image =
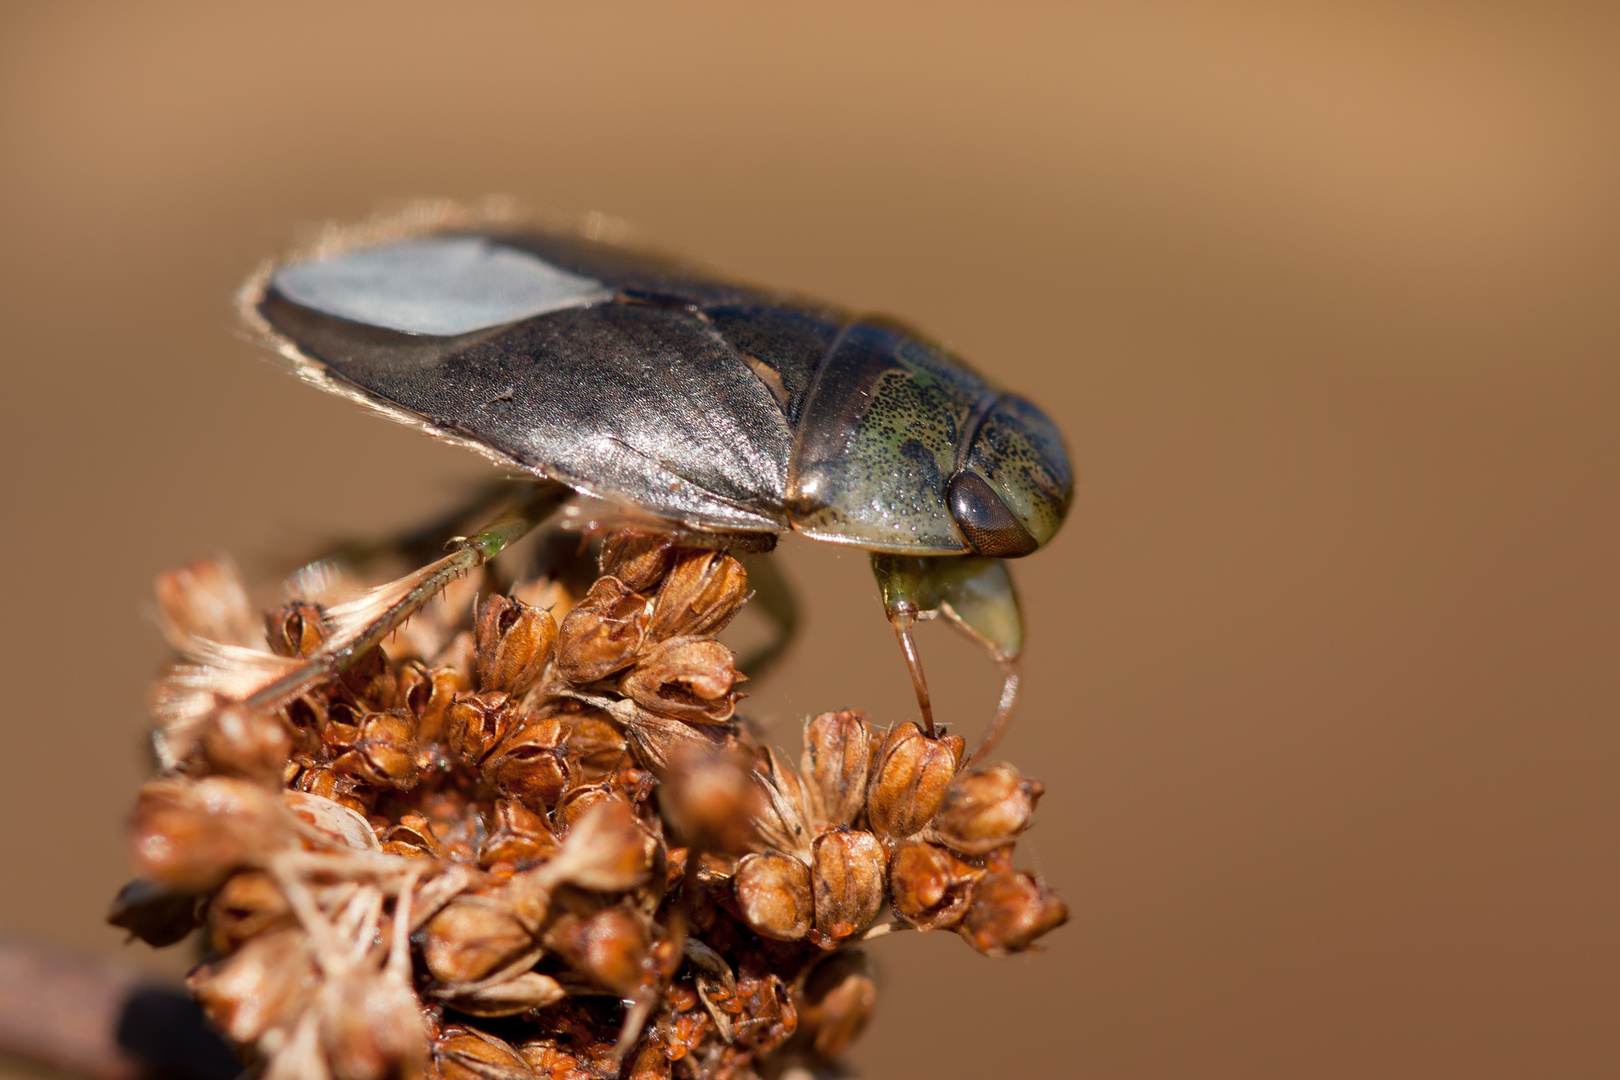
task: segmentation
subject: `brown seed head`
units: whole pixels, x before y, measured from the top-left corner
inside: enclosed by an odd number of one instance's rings
[[[880,834],[891,837],[909,836],[921,830],[936,813],[956,771],[964,742],[955,736],[929,737],[914,723],[908,721],[891,728],[880,745],[872,768],[867,795],[867,810],[871,827]]]
[[[762,848],[794,854],[809,863],[813,830],[810,825],[804,789],[796,770],[773,748],[768,748],[755,768],[754,779],[765,799],[757,816],[756,827]]]
[[[314,995],[319,978],[300,929],[284,929],[254,937],[229,956],[200,966],[187,977],[188,988],[218,1030],[240,1045],[250,1045],[271,1029],[290,1026]]]
[[[737,612],[746,597],[747,579],[741,563],[722,551],[688,550],[681,553],[665,578],[656,598],[654,611],[647,629],[648,640],[657,641],[680,636],[711,635],[719,632]]]
[[[865,804],[872,740],[870,728],[860,711],[844,710],[818,715],[806,728],[800,767],[802,772],[809,810],[817,823],[838,826],[852,826]]]
[[[496,594],[485,598],[479,606],[475,627],[475,642],[478,682],[481,690],[503,692],[515,698],[520,696],[538,681],[552,657],[558,634],[557,627],[549,612],[525,604],[513,598]]]
[[[429,1054],[429,1038],[417,998],[408,985],[399,978],[376,975],[362,968],[341,977],[322,1015],[322,1043],[335,1080],[415,1080],[423,1075]]]
[[[385,853],[416,858],[447,858],[448,854],[425,816],[415,812],[408,812],[401,815],[400,821],[387,829],[382,838],[381,847]]]
[[[1042,935],[1067,921],[1068,915],[1066,907],[1060,898],[1027,874],[1008,870],[989,872],[974,885],[969,906],[957,930],[967,942],[980,952],[992,956],[1028,949]]]
[[[764,804],[761,793],[751,774],[749,755],[739,750],[714,751],[694,744],[679,748],[657,790],[659,807],[666,824],[672,831],[676,842],[701,852],[740,855],[752,850],[757,840],[754,822]]]
[[[803,1005],[800,1012],[800,1032],[809,1035],[816,1053],[829,1060],[837,1057],[858,1037],[869,1019],[876,1000],[876,986],[865,953],[858,949],[845,949],[831,956],[813,971],[805,985]]]
[[[427,922],[422,935],[422,954],[428,971],[441,983],[452,986],[479,981],[534,948],[534,941],[530,930],[515,912],[504,889],[489,888],[455,898]]]
[[[295,925],[296,920],[285,897],[268,874],[256,870],[233,874],[215,895],[209,907],[208,918],[210,941],[215,951],[221,954],[230,953],[252,938],[273,930]]]
[[[941,842],[960,852],[981,855],[1011,841],[1031,824],[1036,803],[1045,789],[1039,781],[1025,779],[1011,765],[997,763],[974,768],[954,778],[932,823],[933,834]]]
[[[823,833],[814,840],[812,869],[816,942],[827,949],[870,926],[883,903],[886,883],[884,850],[881,843],[872,833],[839,829]]]
[[[408,710],[416,720],[419,749],[426,751],[430,743],[444,741],[448,710],[458,694],[469,689],[469,680],[458,668],[443,666],[430,668],[419,662],[413,661],[402,667],[396,697],[398,706]],[[427,764],[419,759],[419,764]]]
[[[414,719],[409,712],[397,711],[367,713],[360,720],[358,737],[350,750],[339,756],[333,764],[336,770],[350,774],[368,784],[406,789],[414,785],[418,778],[418,748]]]
[[[570,783],[571,771],[564,744],[568,731],[557,719],[535,719],[523,723],[509,732],[481,764],[481,776],[486,782],[504,795],[522,802],[531,809],[541,811],[555,803]]]
[[[579,684],[595,682],[629,666],[642,646],[650,616],[648,599],[612,577],[602,577],[595,582],[580,603],[564,618],[560,628],[556,651],[557,673],[568,682]]]
[[[621,681],[621,689],[645,709],[692,723],[722,723],[731,718],[739,695],[733,688],[744,679],[735,669],[735,657],[727,647],[712,639],[685,637],[663,641],[646,654]]]
[[[889,862],[889,878],[893,912],[914,928],[925,931],[953,925],[960,919],[968,904],[971,884],[983,874],[982,870],[963,861],[943,847],[917,839],[906,839],[895,843]]]
[[[444,1029],[435,1041],[432,1050],[432,1061],[440,1080],[533,1080],[535,1073],[518,1053],[504,1040],[475,1028],[450,1027]]]
[[[559,848],[559,842],[547,827],[542,817],[514,799],[496,800],[494,811],[494,827],[478,850],[479,865],[485,869],[498,870],[503,867],[513,869],[550,857]]]
[[[543,943],[549,952],[555,954],[582,976],[622,997],[633,996],[645,977],[651,942],[644,920],[626,906],[614,905],[590,913],[566,912],[556,918],[544,934]]]
[[[519,1015],[533,1009],[543,1008],[563,1000],[567,995],[563,987],[552,977],[530,970],[505,981],[451,996],[446,1003],[457,1012],[476,1017],[493,1018]]]
[[[773,851],[748,855],[738,862],[734,878],[734,888],[738,906],[747,925],[761,936],[784,941],[801,940],[811,930],[813,915],[813,890],[811,869],[795,856]]]
[[[640,763],[660,778],[667,776],[671,762],[683,748],[694,746],[711,751],[722,750],[731,743],[730,729],[718,725],[692,724],[638,708],[624,701],[630,712],[625,722],[626,738]]]
[[[448,710],[447,736],[450,749],[458,762],[467,767],[477,767],[522,718],[520,712],[505,694],[494,691],[458,695]]]
[[[180,890],[200,892],[216,887],[237,866],[262,860],[295,840],[293,822],[278,796],[249,781],[224,777],[210,777],[197,780],[170,778],[149,781],[139,793],[132,829],[135,860],[140,875],[155,883]]]
[[[292,749],[291,733],[278,715],[237,705],[229,705],[216,710],[204,731],[200,743],[204,759],[212,772],[245,777],[262,783],[278,785]]]
[[[601,573],[616,578],[628,588],[640,592],[645,592],[662,580],[673,559],[673,542],[670,534],[634,528],[623,528],[610,533],[603,542],[599,562]]]
[[[301,600],[295,600],[267,613],[265,617],[265,635],[272,651],[281,656],[290,657],[306,657],[314,654],[321,646],[327,635],[324,615],[317,605]]]

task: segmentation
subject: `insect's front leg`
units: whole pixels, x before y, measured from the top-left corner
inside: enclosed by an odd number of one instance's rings
[[[916,621],[942,615],[986,648],[1003,672],[1003,690],[987,733],[969,760],[977,760],[990,752],[1003,734],[1015,707],[1020,684],[1018,658],[1024,641],[1021,610],[1011,577],[1004,560],[979,556],[946,556],[924,557],[872,553],[871,561],[888,616],[900,643],[928,733],[934,733],[931,703],[912,632]]]

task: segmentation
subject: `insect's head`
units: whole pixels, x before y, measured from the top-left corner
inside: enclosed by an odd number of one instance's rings
[[[948,506],[962,533],[976,554],[1006,558],[1028,555],[1050,540],[1061,525],[1072,501],[1073,483],[1066,447],[1051,420],[1029,401],[1015,394],[1001,394],[984,416],[957,471],[947,487]]]

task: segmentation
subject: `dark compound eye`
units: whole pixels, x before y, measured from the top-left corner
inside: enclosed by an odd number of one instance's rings
[[[950,509],[968,542],[977,554],[1010,559],[1034,552],[1039,545],[985,480],[972,472],[962,472],[952,480],[947,493]]]

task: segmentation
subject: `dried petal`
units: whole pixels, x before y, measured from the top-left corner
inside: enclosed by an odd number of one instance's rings
[[[938,811],[958,766],[963,746],[962,739],[952,736],[928,737],[914,722],[904,722],[890,729],[879,748],[872,768],[867,795],[867,816],[874,831],[888,837],[905,837],[920,831]]]
[[[478,683],[482,690],[503,692],[515,698],[520,696],[537,682],[551,659],[558,635],[557,627],[549,612],[529,606],[513,598],[496,594],[485,598],[479,607],[475,628]]]
[[[882,844],[870,833],[862,831],[834,830],[817,837],[813,845],[812,875],[817,943],[829,948],[872,925],[883,902],[885,889],[885,859]]]
[[[805,730],[801,767],[809,811],[816,822],[838,826],[852,826],[864,807],[872,745],[872,733],[863,715],[854,709],[818,715]]]
[[[659,641],[680,636],[716,634],[729,622],[746,598],[747,578],[741,563],[727,553],[707,550],[689,550],[681,553],[660,588],[646,633],[648,641]]]
[[[990,872],[975,884],[968,908],[957,930],[969,944],[982,953],[993,956],[1026,950],[1039,937],[1067,921],[1068,913],[1062,900],[1028,874],[1007,870]]]
[[[744,678],[735,669],[735,658],[730,649],[711,639],[686,637],[664,641],[647,653],[623,679],[621,685],[623,692],[649,711],[696,723],[722,723],[733,715],[738,694],[732,688]]]
[[[812,873],[809,866],[796,857],[778,852],[765,852],[746,856],[738,862],[734,879],[734,889],[740,911],[748,926],[763,937],[787,941],[803,939],[811,928],[813,913]]]
[[[650,615],[650,601],[612,576],[597,580],[583,599],[564,619],[560,627],[556,651],[557,673],[567,681],[578,684],[595,682],[630,665],[642,645]]]
[[[981,855],[1011,841],[1031,824],[1036,803],[1045,790],[1039,781],[1024,779],[1012,765],[997,763],[974,768],[954,778],[932,822],[933,837],[954,849],[968,854]]]
[[[806,798],[800,779],[793,767],[772,748],[766,751],[763,769],[756,768],[754,778],[765,797],[756,819],[756,831],[764,848],[798,855],[806,862],[810,861],[812,834],[805,806]]]

